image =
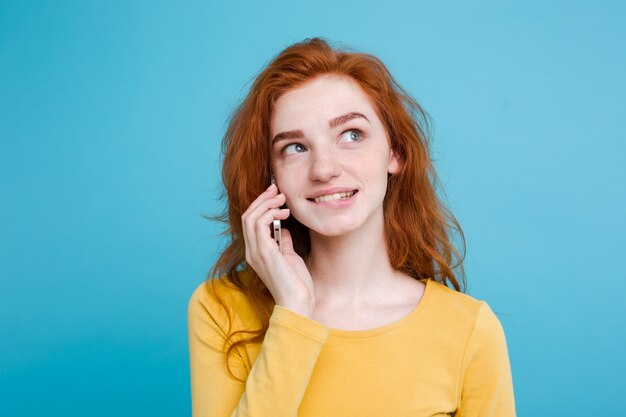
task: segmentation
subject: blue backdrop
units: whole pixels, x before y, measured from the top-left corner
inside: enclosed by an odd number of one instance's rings
[[[380,56],[398,80],[424,106],[434,120],[433,156],[451,207],[466,232],[469,294],[488,301],[504,325],[509,346],[519,416],[559,416],[624,415],[625,292],[626,120],[626,3],[619,1],[471,1],[315,1],[216,2],[2,1],[0,8],[0,416],[138,416],[184,416],[190,413],[186,318],[188,296],[205,277],[223,243],[217,235],[222,226],[205,221],[201,215],[220,211],[219,144],[229,115],[261,68],[281,49],[306,37],[321,36]]]

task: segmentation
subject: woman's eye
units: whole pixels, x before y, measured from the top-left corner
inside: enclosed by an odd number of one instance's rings
[[[283,148],[283,154],[288,155],[304,152],[305,150],[304,146],[298,143],[293,143],[288,145]]]
[[[350,129],[342,134],[342,142],[358,142],[362,137],[362,131],[358,129]]]

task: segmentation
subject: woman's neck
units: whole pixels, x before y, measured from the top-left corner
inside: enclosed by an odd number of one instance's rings
[[[316,295],[316,303],[335,306],[343,305],[356,306],[364,304],[380,298],[381,293],[404,274],[394,270],[390,264],[384,232],[384,222],[381,215],[379,220],[367,222],[360,228],[346,235],[333,237],[324,236],[311,232],[311,252],[307,258],[306,263],[314,282]]]

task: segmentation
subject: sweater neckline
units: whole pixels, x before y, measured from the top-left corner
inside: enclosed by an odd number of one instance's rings
[[[434,287],[435,283],[431,278],[418,279],[426,285],[422,298],[412,311],[411,311],[405,316],[394,322],[370,329],[360,330],[349,330],[330,328],[330,338],[361,338],[375,336],[392,330],[399,327],[412,320],[423,311],[429,299]]]

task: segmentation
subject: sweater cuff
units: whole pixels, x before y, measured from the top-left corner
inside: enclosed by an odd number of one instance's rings
[[[280,305],[275,305],[269,321],[274,321],[301,333],[306,336],[320,342],[325,343],[330,335],[331,329],[324,325],[307,317],[301,315],[287,308]]]

